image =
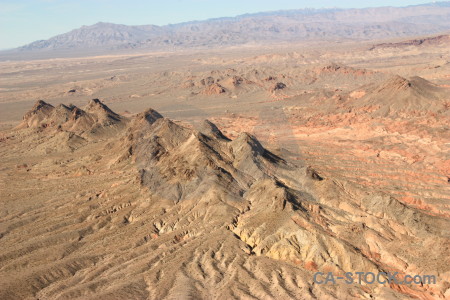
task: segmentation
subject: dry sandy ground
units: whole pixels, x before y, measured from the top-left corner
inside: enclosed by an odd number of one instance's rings
[[[1,182],[0,245],[0,290],[2,299],[227,299],[344,299],[361,298],[388,299],[443,299],[450,296],[449,242],[450,198],[450,82],[450,45],[382,47],[371,50],[369,46],[343,45],[340,49],[289,47],[274,49],[232,49],[202,53],[161,53],[33,61],[0,62],[0,178]],[[401,274],[435,274],[438,278],[438,285],[314,285],[312,275],[317,272],[397,271]],[[214,128],[201,122],[209,118],[232,142],[220,136]],[[136,115],[150,107],[176,122],[161,119],[153,112]],[[41,98],[56,108],[40,103],[22,122],[22,117]],[[95,102],[86,104],[97,97],[119,116]],[[254,138],[241,133],[252,133],[270,152],[265,151]]]

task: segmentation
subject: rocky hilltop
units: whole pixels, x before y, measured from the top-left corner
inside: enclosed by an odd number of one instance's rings
[[[446,89],[436,85],[420,77],[416,76],[407,79],[397,75],[390,78],[379,85],[374,85],[366,89],[363,96],[357,99],[353,99],[348,103],[348,107],[359,108],[364,108],[371,111],[371,115],[384,117],[391,116],[397,116],[401,114],[408,116],[413,116],[419,114],[423,114],[431,112],[449,116],[448,105],[448,92]]]
[[[76,106],[71,104],[67,106],[62,104],[55,107],[42,100],[37,101],[33,108],[24,115],[23,120],[18,126],[18,128],[56,128],[59,130],[64,130],[79,134],[93,134],[106,127],[113,127],[118,128],[122,127],[126,121],[120,116],[112,111],[98,99],[92,99],[84,109],[81,109]]]
[[[129,118],[119,116],[98,100],[92,100],[83,110],[72,106],[53,106],[40,100],[24,117],[23,123],[4,137],[1,143],[3,188],[0,236],[0,299],[38,298],[43,299],[231,299],[253,298],[298,299],[353,299],[368,298],[391,299],[443,299],[449,296],[449,220],[406,205],[391,195],[367,190],[362,186],[336,178],[325,176],[309,165],[291,161],[275,151],[268,150],[253,135],[243,132],[232,140],[210,121],[205,121],[196,128],[165,118],[152,108]],[[400,277],[409,274],[432,274],[439,278],[437,285],[348,285],[344,283],[333,285],[314,285],[313,274],[318,271],[339,274],[347,272],[398,272]],[[57,147],[50,142],[60,134],[76,135],[84,141],[73,148]],[[408,81],[398,79],[391,84],[402,89],[410,88]],[[27,153],[18,161],[15,153]],[[89,134],[95,128],[95,139]]]

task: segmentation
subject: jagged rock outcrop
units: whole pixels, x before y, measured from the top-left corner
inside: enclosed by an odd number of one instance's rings
[[[41,100],[37,101],[33,108],[24,115],[22,123],[17,128],[39,128],[41,129],[50,128],[72,132],[78,134],[94,134],[107,131],[109,129],[114,129],[123,128],[126,122],[125,118],[122,117],[111,110],[98,99],[94,99],[89,102],[87,106],[82,109],[72,104],[68,105],[61,104],[56,107]]]
[[[5,224],[0,231],[0,278],[5,288],[0,289],[0,298],[119,298],[154,299],[186,298],[207,299],[252,298],[345,299],[379,297],[402,299],[410,297],[445,299],[448,294],[449,276],[448,236],[449,220],[408,206],[392,196],[378,192],[369,192],[360,186],[331,176],[322,176],[315,166],[296,164],[267,149],[253,136],[245,132],[232,139],[225,136],[216,125],[206,120],[197,130],[168,119],[151,109],[135,116],[121,130],[93,141],[62,129],[70,123],[72,127],[81,119],[92,120],[105,127],[123,119],[94,99],[83,111],[71,106],[54,107],[39,102],[25,119],[39,126],[40,130],[19,130],[15,132],[23,141],[5,140],[1,146],[24,152],[37,140],[58,142],[60,136],[69,139],[74,146],[84,144],[82,148],[62,149],[50,161],[46,153],[33,153],[35,160],[28,164],[19,164],[8,151],[4,151],[6,171],[12,165],[17,177],[29,184],[26,190],[17,189],[20,181],[9,181],[5,195],[7,203],[17,203],[15,194],[35,193],[26,214],[19,211],[11,204],[1,213]],[[318,271],[339,276],[346,272],[398,272],[400,277],[406,274],[434,274],[440,279],[436,285],[349,285],[338,282],[334,285],[318,285],[313,282],[313,274]],[[62,128],[41,127],[49,119]],[[46,184],[34,186],[37,179]]]
[[[272,87],[271,87],[270,91],[272,92],[276,92],[276,91],[285,89],[286,88],[286,84],[282,83],[283,82],[279,82],[277,83]]]
[[[19,127],[20,128],[35,127],[42,126],[46,127],[47,123],[43,122],[48,118],[49,118],[54,109],[54,107],[50,104],[49,104],[42,100],[38,100],[30,111],[29,111],[23,116],[23,120]]]
[[[361,270],[375,273],[403,266],[402,273],[413,272],[408,266],[415,260],[410,256],[400,258],[391,250],[395,241],[405,241],[412,237],[428,243],[428,236],[433,235],[441,242],[445,241],[443,229],[447,221],[442,220],[438,230],[431,229],[432,218],[393,199],[377,195],[365,195],[355,187],[348,187],[352,194],[361,195],[355,198],[349,196],[348,192],[333,181],[323,177],[310,166],[296,167],[264,148],[255,137],[244,132],[233,140],[226,138],[215,125],[208,121],[204,121],[199,131],[181,126],[151,111],[156,117],[149,120],[142,115],[138,119],[148,124],[132,130],[133,136],[126,139],[128,147],[133,147],[131,158],[139,169],[139,182],[156,199],[169,207],[177,207],[188,214],[182,218],[189,218],[189,211],[193,212],[202,207],[220,204],[224,212],[208,214],[203,217],[203,222],[217,222],[218,226],[225,226],[241,241],[247,245],[249,255],[261,256],[288,262],[310,271],[326,270],[339,274]],[[176,230],[184,222],[176,221],[170,225],[158,227],[160,232]],[[414,272],[432,271],[426,264],[414,261]],[[424,253],[425,249],[413,248],[414,254]],[[414,287],[412,293],[426,293]],[[384,218],[380,222],[373,220],[374,216]],[[391,229],[386,228],[386,224],[391,224]]]
[[[223,134],[216,125],[208,120],[204,120],[199,129],[200,132],[205,135],[211,137],[224,140],[229,140],[227,141],[231,140]]]

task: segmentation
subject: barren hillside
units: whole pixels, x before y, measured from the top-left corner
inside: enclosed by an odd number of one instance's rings
[[[129,26],[102,22],[89,26],[84,26],[78,29],[51,38],[47,40],[35,41],[16,50],[23,52],[50,50],[55,51],[87,51],[102,50],[102,51],[139,48],[156,50],[181,49],[196,47],[208,47],[229,46],[247,44],[261,44],[313,40],[328,40],[355,39],[360,40],[381,39],[432,34],[439,33],[450,29],[450,7],[449,2],[440,2],[415,6],[401,7],[389,7],[358,9],[311,9],[293,10],[241,15],[236,17],[222,18],[191,22],[162,26],[147,25],[141,26]]]
[[[95,123],[104,131],[93,139],[91,133],[74,126],[72,118],[62,119],[55,113],[59,110],[40,100],[25,116],[19,128],[3,136],[0,151],[2,158],[2,209],[0,265],[1,299],[21,299],[33,297],[41,299],[174,299],[274,298],[321,299],[373,297],[384,299],[403,299],[408,296],[423,298],[443,297],[449,283],[448,272],[448,219],[434,216],[412,207],[385,193],[369,192],[360,186],[320,174],[310,166],[290,161],[264,148],[254,136],[243,132],[231,140],[207,120],[197,130],[172,121],[150,109],[130,119],[118,116],[96,99],[87,106],[86,115],[94,111],[128,125],[119,131],[108,122]],[[315,272],[326,270],[340,274],[362,270],[375,273],[396,271],[400,274],[437,274],[440,279],[437,285],[412,286],[314,285],[310,280]],[[69,146],[55,148],[54,143]],[[430,257],[429,247],[435,249]]]

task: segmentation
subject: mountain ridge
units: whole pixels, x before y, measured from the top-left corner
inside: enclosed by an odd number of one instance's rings
[[[201,131],[176,122],[150,109],[136,115],[119,127],[97,122],[103,129],[92,141],[64,119],[60,126],[43,126],[54,117],[53,111],[59,108],[76,110],[74,106],[54,106],[39,100],[23,118],[27,121],[38,113],[50,116],[25,128],[15,128],[1,144],[8,170],[15,169],[18,180],[7,179],[5,199],[18,203],[16,194],[25,191],[14,187],[22,182],[34,195],[23,199],[45,207],[30,208],[28,213],[6,208],[2,217],[5,223],[0,234],[0,274],[4,288],[0,290],[0,299],[150,299],[370,299],[448,299],[448,231],[450,220],[407,205],[390,194],[366,190],[364,186],[332,176],[319,175],[309,163],[294,162],[277,151],[267,148],[253,135],[242,130],[236,138],[227,138],[212,121],[204,121]],[[337,281],[334,285],[316,284],[312,279],[316,272],[342,274],[361,271],[376,273],[395,272],[401,280],[406,274],[432,274],[439,278],[438,284],[402,285],[393,282],[382,285],[351,285]],[[85,107],[86,114],[103,113],[125,120],[96,98]],[[17,152],[27,155],[26,163],[18,164]],[[410,82],[398,77],[395,86],[403,87]]]
[[[292,41],[342,39],[360,40],[402,37],[430,34],[436,34],[450,29],[450,2],[440,2],[406,7],[384,7],[357,9],[339,9],[341,8],[286,10],[245,14],[233,17],[226,17],[203,20],[197,20],[161,26],[153,25],[128,25],[100,22],[93,25],[80,27],[69,32],[58,35],[46,40],[39,40],[12,50],[16,52],[33,52],[40,51],[100,49],[105,50],[136,49],[167,49],[167,47],[179,48],[231,46],[253,43],[271,43]],[[415,22],[410,22],[413,17]]]

